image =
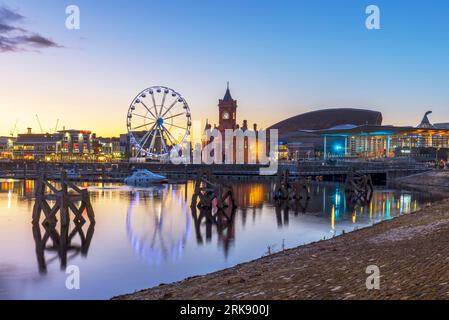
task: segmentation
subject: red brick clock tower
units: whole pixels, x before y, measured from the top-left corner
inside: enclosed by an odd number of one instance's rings
[[[226,129],[236,129],[236,118],[237,104],[237,100],[233,100],[229,88],[229,81],[227,84],[227,89],[223,99],[220,99],[218,104],[219,110],[219,129],[223,136]]]

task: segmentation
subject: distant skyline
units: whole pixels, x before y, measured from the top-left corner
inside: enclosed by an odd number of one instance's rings
[[[385,124],[417,126],[426,110],[432,110],[431,122],[449,122],[449,1],[430,1],[294,0],[290,1],[240,0],[107,1],[0,0],[0,135],[9,135],[17,120],[20,133],[32,126],[34,132],[40,131],[35,115],[39,116],[45,131],[53,130],[58,118],[60,127],[92,130],[99,135],[110,136],[126,132],[126,112],[132,99],[144,88],[163,84],[180,92],[189,103],[193,119],[218,123],[218,99],[223,98],[228,80],[234,100],[238,100],[238,122],[258,123],[262,128],[292,116],[325,108],[363,108],[382,112]],[[79,6],[81,13],[81,30],[65,29],[65,7],[73,4]],[[381,12],[381,30],[365,29],[365,8],[371,4],[377,5]]]

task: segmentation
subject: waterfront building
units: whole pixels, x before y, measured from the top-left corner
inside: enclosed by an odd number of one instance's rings
[[[100,159],[111,160],[118,160],[123,158],[123,155],[121,151],[121,141],[119,137],[108,137],[106,138],[102,137],[97,138],[99,146],[98,153],[98,157],[103,157]]]
[[[95,135],[91,131],[83,130],[62,130],[55,133],[33,133],[31,128],[28,128],[27,133],[22,134],[18,134],[17,139],[13,142],[12,155],[13,159],[20,160],[55,161],[90,161],[97,160],[96,157],[99,153],[98,143]]]
[[[449,123],[435,123],[434,126],[435,128],[440,129],[448,129],[449,131]]]
[[[383,117],[380,112],[370,110],[349,108],[337,108],[335,109],[326,109],[314,111],[302,114],[286,119],[275,124],[267,129],[277,129],[279,136],[279,158],[285,160],[287,159],[292,160],[322,158],[324,153],[324,141],[322,136],[315,131],[331,128],[347,128],[349,122],[350,126],[367,124],[374,125],[381,125]],[[336,139],[328,138],[330,144],[334,143]]]
[[[100,153],[100,146],[95,134],[87,130],[81,130],[71,129],[69,130],[63,130],[59,131],[54,135],[58,137],[58,140],[56,146],[56,156],[62,161],[88,161],[97,160],[97,157]]]
[[[119,149],[123,159],[137,158],[138,153],[141,157],[141,154],[139,154],[139,150],[131,143],[130,138],[130,134],[126,133],[128,134],[120,134],[119,139]],[[135,131],[131,133],[134,134],[132,135],[138,139],[142,139],[147,132],[145,131]]]
[[[422,161],[447,160],[449,152],[449,129],[437,129],[433,127],[424,128],[416,127],[384,126],[363,125],[361,126],[355,126],[349,129],[342,129],[334,128],[317,131],[324,139],[324,144],[326,152],[324,158],[337,157],[376,158],[409,157]],[[329,136],[334,139],[339,139],[339,142],[331,144],[328,143]]]
[[[226,91],[223,99],[219,99],[218,107],[219,111],[219,123],[218,128],[223,136],[226,129],[230,129],[235,130],[237,127],[237,100],[233,100],[228,83]]]
[[[120,152],[123,156],[125,158],[129,158],[130,156],[131,151],[130,138],[128,133],[124,134],[120,134],[119,137],[119,144]]]
[[[241,130],[244,136],[243,141],[243,162],[246,164],[250,162],[250,153],[257,162],[257,152],[258,150],[257,143],[250,144],[248,138],[245,134],[249,129],[247,120],[243,120],[241,127],[237,122],[237,110],[238,106],[237,101],[232,98],[228,82],[226,91],[223,99],[219,99],[218,108],[219,119],[218,126],[214,125],[220,132],[224,142],[225,136],[225,130]],[[237,140],[235,136],[233,139],[233,157],[235,163],[236,161],[236,149],[240,146],[237,146]],[[251,134],[253,134],[257,140],[258,134],[257,123],[254,123]],[[225,147],[223,143],[223,159],[225,159]],[[210,129],[213,127],[209,124],[206,124],[206,129]]]
[[[382,114],[375,111],[355,109],[326,109],[303,114],[280,122],[270,128],[278,128],[280,136],[280,158],[296,160],[308,159],[351,158],[362,158],[366,159],[406,157],[413,158],[419,161],[425,161],[447,159],[449,154],[449,128],[443,124],[433,125],[428,118],[430,111],[426,112],[420,123],[416,126],[402,126],[382,125]]]
[[[47,160],[54,159],[57,152],[57,144],[60,138],[59,134],[39,133],[41,134],[33,133],[31,128],[28,128],[26,133],[18,134],[17,138],[13,145],[13,159],[20,160]]]
[[[0,139],[0,159],[12,159],[12,152],[15,139],[16,138],[12,137],[1,136]]]

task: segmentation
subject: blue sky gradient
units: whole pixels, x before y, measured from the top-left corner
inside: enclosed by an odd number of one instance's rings
[[[154,85],[166,85],[182,93],[189,103],[194,120],[217,122],[217,102],[224,94],[226,81],[230,81],[233,97],[239,101],[238,120],[246,119],[266,127],[285,118],[309,111],[330,107],[359,107],[382,111],[385,124],[417,125],[426,110],[433,110],[432,122],[449,122],[449,1],[440,0],[428,1],[285,0],[277,1],[246,0],[106,1],[0,0],[2,4],[26,17],[22,25],[47,37],[65,47],[43,49],[38,52],[0,53],[0,106],[2,111],[0,134],[7,135],[18,118],[21,132],[28,126],[38,127],[33,115],[38,114],[46,127],[52,127],[58,117],[66,127],[91,129],[102,135],[111,135],[126,131],[125,120],[127,108],[132,98],[142,89]],[[65,28],[65,7],[71,4],[79,5],[81,12],[81,30],[71,32]],[[366,30],[365,25],[365,8],[371,4],[379,5],[381,12],[381,30]]]

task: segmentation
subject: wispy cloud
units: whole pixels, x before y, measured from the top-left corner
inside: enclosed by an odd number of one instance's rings
[[[0,20],[4,21],[5,22],[12,22],[25,19],[24,18],[24,16],[5,7],[5,6],[1,6],[3,7],[0,7]]]
[[[54,47],[58,48],[62,46],[48,38],[37,33],[18,26],[25,18],[24,16],[4,6],[0,6],[0,52],[20,52]]]

